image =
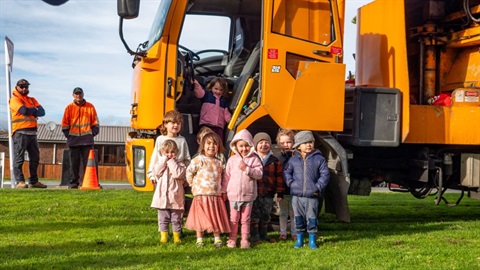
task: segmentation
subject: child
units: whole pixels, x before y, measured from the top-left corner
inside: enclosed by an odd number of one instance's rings
[[[288,188],[284,183],[285,189],[285,194],[283,198],[279,203],[280,209],[279,217],[280,233],[280,240],[287,240],[287,229],[288,217],[290,217],[291,238],[296,241],[295,219],[291,202],[292,197]],[[293,130],[280,128],[277,134],[276,140],[281,150],[280,154],[278,157],[284,168],[287,163],[293,152],[292,148],[294,141],[295,132]]]
[[[257,196],[257,180],[262,178],[263,170],[261,162],[254,152],[252,137],[250,133],[246,130],[240,130],[233,138],[229,146],[235,154],[228,159],[222,185],[222,191],[227,193],[228,198],[230,205],[230,224],[231,232],[227,243],[227,247],[232,248],[236,248],[236,243],[238,231],[238,223],[241,222],[241,248],[250,248],[250,243],[248,240],[250,229],[251,214],[253,202]]]
[[[294,136],[295,145],[292,147],[297,150],[289,160],[284,171],[284,175],[287,186],[290,188],[290,194],[293,195],[292,200],[292,204],[294,212],[297,235],[297,241],[293,248],[298,248],[302,247],[304,238],[303,234],[306,230],[309,235],[309,246],[312,250],[317,248],[316,241],[318,208],[319,203],[318,199],[318,195],[322,193],[328,184],[330,175],[325,158],[321,155],[320,151],[314,148],[314,138],[311,131],[301,131]]]
[[[153,171],[155,177],[153,181],[156,185],[156,187],[150,207],[158,209],[158,224],[161,237],[159,242],[164,243],[168,243],[168,231],[169,223],[172,223],[172,227],[174,243],[181,243],[180,237],[180,233],[182,225],[182,219],[184,208],[184,190],[183,185],[184,181],[185,165],[176,158],[178,151],[176,143],[172,140],[166,140],[161,147],[161,156],[155,164]]]
[[[173,110],[166,113],[163,119],[162,123],[159,127],[161,135],[156,138],[154,149],[151,156],[149,165],[147,175],[150,179],[155,179],[153,172],[154,165],[157,163],[161,156],[160,150],[161,146],[165,140],[170,139],[174,141],[177,145],[178,151],[177,160],[182,161],[187,167],[191,159],[190,156],[187,142],[184,137],[180,135],[183,125],[183,116],[177,111]]]
[[[202,105],[200,113],[200,119],[199,126],[208,126],[213,131],[219,135],[223,142],[223,133],[225,125],[231,120],[231,114],[228,108],[227,91],[228,87],[227,83],[223,78],[215,77],[207,86],[207,92],[203,89],[196,79],[194,82],[194,93],[196,97],[201,99]]]
[[[273,206],[275,193],[277,193],[277,201],[281,201],[284,194],[284,190],[283,168],[280,162],[273,154],[271,150],[271,138],[267,133],[261,132],[255,135],[253,139],[255,147],[255,150],[261,161],[263,166],[263,176],[257,183],[258,191],[258,195],[253,204],[251,219],[251,241],[254,243],[260,243],[263,241],[273,243],[276,241],[267,235],[268,223],[269,223]]]
[[[199,130],[197,134],[197,143],[200,145],[204,136],[209,133],[213,133],[213,132],[210,128],[206,126],[202,126]],[[224,150],[220,150],[217,154],[216,157],[222,162],[223,168],[224,169],[225,169],[226,159],[224,154]],[[221,145],[221,149],[223,149],[223,145]],[[194,157],[195,157],[199,154],[197,153]]]
[[[162,123],[158,128],[161,134],[161,135],[156,138],[154,148],[150,160],[149,166],[147,172],[147,177],[153,182],[155,176],[153,172],[154,166],[158,161],[161,157],[161,153],[160,149],[163,142],[169,139],[173,140],[176,144],[178,149],[177,160],[183,162],[187,167],[191,159],[186,139],[180,135],[183,125],[183,117],[177,110],[168,111],[164,116]],[[181,235],[183,239],[183,234],[181,231]]]
[[[230,233],[230,228],[227,211],[225,205],[226,196],[221,191],[221,187],[223,168],[221,161],[216,156],[220,150],[223,150],[219,136],[212,132],[204,135],[198,151],[198,155],[191,162],[187,169],[186,178],[192,189],[192,193],[194,196],[186,223],[185,228],[196,231],[197,238],[196,245],[199,247],[204,247],[203,236],[204,231],[213,232],[214,236],[214,246],[219,248],[223,246],[220,236],[221,233]]]

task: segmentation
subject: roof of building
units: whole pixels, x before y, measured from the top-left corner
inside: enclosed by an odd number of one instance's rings
[[[127,133],[133,131],[132,127],[122,126],[105,126],[101,125],[100,128],[100,133],[94,137],[95,144],[108,144],[119,145],[124,144]],[[47,124],[38,124],[38,134],[37,136],[38,142],[61,143],[66,143],[66,139],[62,131],[61,125],[56,124],[52,131],[47,128]],[[8,141],[8,134],[0,134],[0,141]]]

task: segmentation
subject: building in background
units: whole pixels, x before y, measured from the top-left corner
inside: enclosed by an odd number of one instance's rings
[[[94,147],[98,156],[96,157],[98,161],[98,174],[100,180],[126,180],[125,167],[125,142],[126,134],[133,130],[129,127],[123,126],[101,126],[99,135],[94,138],[95,143]],[[64,149],[68,149],[66,145],[66,139],[61,129],[61,125],[51,125],[47,124],[38,124],[38,141],[40,148],[40,154],[39,177],[49,179],[61,179]],[[5,152],[5,177],[10,178],[8,142],[8,133],[0,134],[0,152]],[[28,167],[28,161],[23,165]]]

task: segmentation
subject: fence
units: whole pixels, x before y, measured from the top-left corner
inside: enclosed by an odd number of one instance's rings
[[[99,180],[116,180],[127,181],[126,170],[125,166],[103,166],[99,165],[97,173]],[[40,163],[38,170],[38,177],[46,179],[56,179],[60,180],[62,177],[62,164],[46,164]],[[10,178],[10,173],[9,158],[5,158],[5,163],[3,163],[8,165],[4,167],[4,178]],[[23,170],[25,178],[29,177],[29,173],[28,168],[29,162],[25,161],[23,165]]]

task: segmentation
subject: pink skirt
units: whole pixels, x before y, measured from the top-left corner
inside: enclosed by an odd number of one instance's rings
[[[230,232],[230,228],[228,216],[226,208],[225,203],[220,196],[197,195],[193,199],[192,204],[186,220],[185,227],[187,229],[198,231],[205,231],[211,233],[213,232],[228,233]]]

